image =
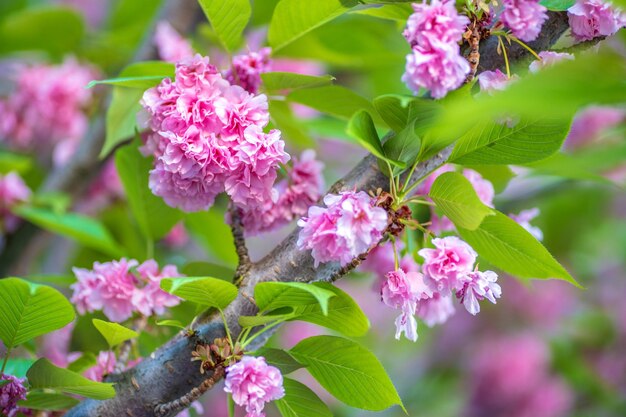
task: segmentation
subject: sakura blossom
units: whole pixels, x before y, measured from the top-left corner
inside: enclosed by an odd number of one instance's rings
[[[11,172],[5,175],[0,174],[0,232],[6,232],[10,233],[16,230],[19,223],[19,218],[12,214],[11,209],[20,204],[28,201],[31,197],[31,191],[20,176],[15,172]]]
[[[374,199],[364,192],[357,192],[345,191],[337,195],[329,194],[324,197],[324,203],[326,207],[313,206],[309,208],[307,217],[300,218],[297,225],[302,228],[298,237],[297,246],[300,250],[311,250],[316,266],[322,263],[336,261],[343,265],[347,264],[379,241],[388,224],[388,216],[384,209],[374,206]]]
[[[501,297],[501,288],[496,282],[498,277],[496,273],[492,271],[474,271],[464,276],[461,289],[456,292],[457,297],[465,307],[470,314],[475,315],[480,312],[480,306],[479,301],[486,299],[496,305],[496,299]]]
[[[618,107],[596,106],[591,106],[582,110],[575,116],[569,133],[566,139],[566,146],[573,149],[579,147],[589,144],[600,137],[602,133],[622,123],[626,118],[626,110]]]
[[[436,247],[433,249],[429,248],[421,249],[418,253],[424,260],[423,269],[424,279],[426,283],[431,289],[444,295],[448,295],[456,289],[461,287],[463,278],[468,274],[472,272],[477,256],[476,252],[465,242],[455,236],[449,236],[442,238],[436,238],[432,240],[432,244]]]
[[[381,291],[382,302],[391,307],[402,311],[395,321],[396,329],[395,339],[400,339],[403,332],[408,340],[417,341],[417,323],[415,319],[416,302],[422,298],[427,298],[432,296],[432,292],[425,286],[422,275],[419,272],[413,271],[406,273],[401,269],[387,273]]]
[[[160,21],[157,24],[154,36],[154,42],[157,48],[159,56],[162,60],[175,63],[189,57],[194,56],[194,51],[190,43],[173,28],[169,22],[165,21]]]
[[[544,23],[548,18],[547,13],[547,9],[539,3],[539,0],[504,0],[504,9],[500,16],[502,23],[512,31],[513,35],[522,40],[527,42],[535,40],[539,34]]]
[[[568,15],[569,23],[573,37],[579,42],[593,39],[602,36],[610,36],[626,25],[626,16],[619,10],[613,7],[612,3],[599,0],[577,0],[575,4],[568,9]]]
[[[15,377],[15,376],[3,373],[0,373],[0,412],[3,416],[12,417],[16,416],[19,411],[21,411],[17,403],[22,400],[25,400],[27,391],[24,385],[26,381],[25,379]]]
[[[422,3],[423,4],[415,3],[412,5],[414,12],[407,21],[407,25],[402,34],[413,48],[418,45],[424,46],[439,42],[448,43],[455,43],[459,41],[467,26],[470,22],[466,16],[459,15],[455,7],[454,2],[434,0],[430,4]]]
[[[240,406],[245,407],[246,411],[246,417],[264,417],[263,409],[266,403],[282,398],[285,394],[283,386],[283,378],[279,370],[272,366],[268,365],[263,357],[244,356],[240,361],[230,366],[226,370],[226,374],[224,390],[228,393],[232,394],[233,401]]]
[[[574,55],[567,53],[562,53],[551,51],[543,51],[538,53],[538,56],[542,59],[533,61],[529,66],[530,72],[535,73],[542,69],[553,65],[558,62],[565,60],[574,60]]]
[[[520,77],[514,76],[510,77],[503,73],[498,69],[494,71],[485,71],[478,75],[478,79],[481,91],[488,93],[492,93],[496,91],[502,91],[507,87],[509,83]]]
[[[233,57],[232,62],[232,67],[224,73],[224,78],[232,84],[240,86],[250,93],[255,94],[257,93],[261,83],[260,73],[271,71],[272,65],[272,61],[270,58],[271,52],[271,48],[262,48],[257,52],[250,52]]]
[[[117,361],[114,352],[110,351],[101,351],[98,355],[96,360],[96,364],[82,373],[87,378],[97,382],[102,382],[105,376],[114,372]]]
[[[418,300],[416,306],[416,316],[425,323],[428,327],[432,327],[443,324],[455,313],[455,309],[452,297],[451,295],[443,296],[437,292],[433,292],[431,297]]]

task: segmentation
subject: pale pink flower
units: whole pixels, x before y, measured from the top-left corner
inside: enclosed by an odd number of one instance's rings
[[[431,209],[430,225],[428,228],[433,234],[438,235],[455,230],[455,225],[450,219],[445,216],[441,216],[436,213],[437,210]]]
[[[605,131],[622,123],[626,118],[626,110],[621,108],[597,106],[591,106],[581,111],[575,116],[569,133],[566,139],[566,147],[575,148],[594,141]]]
[[[239,85],[247,91],[253,94],[257,94],[261,81],[260,74],[272,70],[272,61],[270,60],[271,48],[265,47],[256,52],[249,52],[246,54],[236,55],[232,60],[232,67],[224,73],[224,78],[234,85]]]
[[[83,376],[94,381],[98,382],[102,382],[105,376],[114,372],[117,361],[114,352],[110,351],[101,351],[98,355],[95,365],[88,369],[83,372]]]
[[[154,37],[154,42],[157,48],[159,57],[163,60],[174,63],[186,58],[194,56],[194,52],[191,44],[174,29],[168,21],[159,21],[156,27]]]
[[[443,0],[445,1],[432,0],[430,5],[425,3],[419,4],[417,3],[413,4],[414,12],[407,21],[407,26],[403,33],[404,36],[412,47],[418,45],[423,47],[427,46],[436,47],[433,43],[437,44],[438,42],[449,43],[456,43],[461,40],[461,36],[465,31],[467,26],[470,22],[467,17],[458,13],[453,1]]]
[[[62,328],[47,334],[43,336],[41,345],[38,351],[39,355],[45,357],[58,367],[66,367],[74,359],[75,353],[70,353],[69,349],[72,333],[75,326],[75,322],[71,322],[71,323]]]
[[[160,287],[161,278],[173,278],[182,276],[174,265],[166,265],[160,272],[158,265],[155,260],[147,260],[136,268],[139,279],[144,282],[144,286],[134,292],[132,301],[135,309],[145,316],[165,314],[166,308],[177,306],[181,300],[177,297],[164,291]]]
[[[453,301],[451,295],[443,296],[435,291],[430,298],[424,298],[417,301],[416,308],[416,316],[421,320],[429,327],[433,327],[436,325],[440,325],[446,322],[455,312]]]
[[[489,207],[493,207],[493,201],[495,193],[494,188],[492,184],[489,180],[484,179],[477,171],[470,169],[464,169],[463,174],[469,181],[472,185],[477,195],[482,203]]]
[[[28,201],[31,196],[31,190],[24,182],[22,178],[15,172],[11,172],[5,175],[0,174],[0,232],[14,232],[19,223],[19,219],[11,213],[11,209],[20,204]]]
[[[399,340],[403,332],[408,340],[416,341],[418,337],[417,332],[417,323],[414,317],[416,307],[416,303],[419,299],[431,297],[432,293],[424,283],[422,275],[418,272],[413,271],[406,273],[401,269],[387,273],[381,291],[382,302],[391,307],[402,311],[395,321],[396,329],[395,338]]]
[[[0,415],[11,417],[15,417],[20,410],[20,408],[17,403],[22,400],[26,399],[27,390],[25,387],[26,379],[22,379],[5,373],[0,373]]]
[[[575,59],[574,55],[567,53],[561,53],[550,51],[543,51],[538,54],[541,60],[536,60],[532,62],[529,66],[530,72],[535,73],[544,68],[551,66],[560,61],[567,60],[573,60]]]
[[[266,403],[282,398],[285,394],[283,386],[283,378],[279,370],[272,366],[266,364],[264,357],[258,357],[244,356],[240,361],[230,366],[226,370],[225,386],[224,389],[227,393],[231,393],[233,400],[237,405],[245,407],[247,413],[245,417],[264,417],[263,409]]]
[[[330,194],[326,195],[324,199],[325,208],[314,206],[309,208],[307,217],[302,217],[297,224],[302,228],[298,238],[297,245],[300,250],[312,250],[312,255],[315,261],[315,267],[324,262],[337,261],[344,265],[348,263],[354,258],[367,250],[379,241],[387,227],[388,218],[384,209],[374,206],[374,200],[364,192],[343,192],[338,195]]]
[[[390,242],[386,242],[376,246],[369,252],[367,257],[359,266],[360,271],[373,273],[381,281],[385,281],[385,275],[390,271],[395,269],[395,263],[393,246]],[[418,271],[419,267],[409,252],[402,257],[399,252],[399,267],[406,273],[413,271]],[[402,241],[398,241],[396,244],[398,252],[403,251],[404,245]]]
[[[180,223],[175,224],[165,237],[163,238],[163,242],[168,246],[172,248],[179,248],[184,246],[188,243],[189,239],[189,235],[187,231],[183,222],[178,222]]]
[[[540,214],[539,208],[531,208],[533,209],[524,210],[517,214],[509,214],[509,217],[513,219],[525,229],[539,241],[543,240],[543,234],[540,228],[536,226],[531,225],[530,222]]]
[[[496,283],[498,276],[494,271],[475,271],[469,273],[462,278],[462,288],[456,291],[457,298],[462,302],[466,309],[470,314],[475,315],[480,311],[479,301],[486,299],[496,305],[496,299],[501,297],[501,287]]]
[[[506,74],[502,73],[498,68],[494,71],[484,71],[478,75],[478,79],[481,91],[491,94],[495,91],[500,91],[505,90],[509,83],[519,78],[515,75],[509,78]]]
[[[513,35],[526,42],[535,40],[541,31],[543,24],[547,19],[547,10],[544,6],[540,5],[538,0],[504,0],[504,9],[500,16],[500,20],[512,31]]]
[[[426,248],[422,249],[417,253],[424,258],[424,263],[422,267],[425,282],[432,290],[440,293],[445,296],[461,288],[463,284],[462,280],[469,273],[473,271],[473,267],[477,257],[476,252],[466,243],[457,237],[451,236],[441,238],[436,238],[431,241],[435,248]]]
[[[604,36],[609,36],[615,33],[626,24],[626,19],[623,13],[619,10],[613,7],[610,2],[606,2],[601,0],[578,0],[573,6],[568,9],[568,13],[569,23],[572,34],[577,41],[582,41],[591,40],[597,37]]]

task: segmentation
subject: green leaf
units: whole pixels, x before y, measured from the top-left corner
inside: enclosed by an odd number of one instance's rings
[[[521,120],[514,126],[510,128],[505,125],[490,121],[478,124],[459,139],[450,157],[449,161],[461,164],[521,164],[545,159],[559,150],[570,128],[570,123],[561,119],[540,118],[530,119],[526,118]]]
[[[446,216],[458,227],[462,227],[471,230],[477,229],[485,217],[493,214],[493,210],[482,203],[471,183],[461,174],[454,172],[448,172],[439,176],[432,185],[429,195],[443,213]]]
[[[278,368],[283,375],[291,373],[304,367],[304,366],[294,359],[289,352],[281,349],[263,347],[255,351],[255,356],[259,357],[264,357],[267,363]]]
[[[58,393],[46,392],[32,391],[27,394],[26,400],[20,401],[19,400],[18,405],[29,409],[48,411],[62,411],[73,407],[79,403],[77,399]]]
[[[323,313],[319,305],[313,304],[296,307],[293,312],[295,317],[291,320],[297,320],[304,321],[319,325],[339,332],[346,336],[353,337],[359,337],[366,334],[370,326],[369,320],[354,300],[345,292],[329,283],[318,282],[311,284],[331,292],[336,295],[329,300],[327,316]]]
[[[175,327],[181,329],[185,329],[186,327],[183,323],[177,320],[168,320],[155,321],[158,326],[166,326]]]
[[[477,171],[483,178],[491,182],[494,187],[495,194],[501,193],[506,187],[511,179],[515,177],[515,175],[511,169],[511,168],[505,165],[466,165],[467,168]]]
[[[243,327],[253,327],[265,325],[274,322],[278,320],[284,320],[293,316],[293,312],[290,312],[286,314],[256,315],[257,316],[240,316],[238,320],[239,324]]]
[[[225,280],[231,283],[235,274],[235,270],[225,266],[208,262],[200,261],[195,261],[185,264],[180,271],[187,276],[209,276]]]
[[[188,229],[213,256],[228,265],[233,267],[237,265],[238,259],[231,232],[229,227],[224,220],[224,212],[214,207],[211,210],[193,213],[187,213],[185,220]]]
[[[300,103],[324,113],[343,119],[349,120],[358,110],[367,110],[374,118],[374,120],[377,124],[380,120],[371,103],[363,97],[344,87],[336,85],[327,86],[303,89],[297,90],[290,93],[286,98],[290,101]]]
[[[540,4],[545,7],[549,10],[554,11],[565,11],[571,7],[575,4],[575,0],[540,0]]]
[[[270,45],[276,51],[284,47],[290,43],[314,29],[336,18],[349,10],[358,4],[358,0],[316,0],[314,5],[308,0],[281,0],[277,5],[271,20],[268,32],[268,40]]]
[[[372,7],[363,9],[359,9],[352,12],[355,13],[399,22],[405,25],[409,17],[414,11],[410,4],[390,4],[377,7]]]
[[[0,339],[8,349],[12,348],[36,337],[64,327],[74,319],[75,315],[72,305],[60,292],[50,287],[33,284],[18,278],[6,278],[0,280]]]
[[[146,86],[146,88],[126,88],[118,85],[113,87],[111,102],[107,110],[106,119],[106,139],[99,157],[103,157],[107,155],[117,146],[125,140],[134,136],[136,128],[136,118],[137,114],[141,109],[139,102],[147,88],[158,84],[160,79],[174,76],[174,65],[170,63],[158,61],[147,61],[134,63],[123,69],[119,75],[119,78],[137,77],[150,77],[154,76],[159,77],[152,80],[151,85]],[[148,80],[144,79],[144,83],[148,84]]]
[[[179,210],[168,206],[163,199],[154,195],[149,187],[149,172],[152,168],[151,158],[144,157],[139,151],[139,140],[116,151],[115,156],[115,164],[126,194],[133,216],[147,240],[157,240],[168,234],[174,225],[183,218],[183,213]]]
[[[95,399],[102,400],[112,398],[116,395],[112,383],[102,383],[93,381],[71,371],[57,367],[44,358],[40,358],[27,372],[27,378],[32,389],[51,389],[70,394],[75,394]]]
[[[236,286],[230,283],[220,279],[208,277],[186,277],[184,278],[168,278],[161,280],[161,288],[166,291],[183,299],[208,307],[215,307],[223,310],[237,297],[238,291]]]
[[[32,165],[32,161],[30,157],[23,155],[2,150],[0,150],[0,174],[6,174],[12,171],[14,171],[19,174],[23,174],[31,169]]]
[[[409,105],[415,99],[410,96],[404,96],[392,94],[388,94],[377,97],[373,100],[373,105],[378,113],[386,124],[393,130],[396,132],[402,131],[408,123],[409,117]]]
[[[285,377],[283,381],[283,386],[285,390],[285,396],[275,402],[275,404],[283,417],[332,417],[333,415],[328,407],[315,393],[302,383]]]
[[[12,209],[15,214],[44,229],[76,241],[87,247],[101,251],[101,252],[116,258],[123,256],[117,244],[107,229],[98,221],[89,217],[74,213],[66,213],[62,214],[53,212],[46,209],[33,207],[22,206]]]
[[[319,87],[332,84],[335,79],[332,75],[316,76],[286,72],[267,72],[261,74],[264,88],[270,93],[274,93],[305,88]]]
[[[269,100],[269,111],[272,123],[281,131],[283,139],[303,147],[310,147],[314,145],[314,141],[309,134],[307,128],[294,115],[290,106],[286,101],[280,100]]]
[[[76,51],[80,45],[84,35],[84,27],[81,16],[75,11],[68,8],[52,7],[38,7],[25,9],[12,14],[9,18],[0,21],[0,54],[24,50],[43,50],[59,58],[71,51]]]
[[[494,216],[487,216],[476,230],[469,230],[458,227],[458,230],[462,238],[489,262],[506,272],[519,277],[545,279],[553,278],[567,281],[575,285],[579,286],[572,276],[557,262],[543,245],[519,224],[505,215],[496,211]]]
[[[363,147],[375,156],[390,163],[390,164],[401,167],[406,167],[406,164],[389,158],[386,155],[370,114],[366,110],[361,110],[354,114],[347,125],[346,133],[357,140]]]
[[[319,305],[324,315],[328,313],[328,300],[336,295],[333,292],[319,287],[315,285],[295,282],[264,282],[255,285],[254,295],[255,301],[260,311],[271,311],[283,307],[295,307],[307,305]]]
[[[199,3],[220,41],[226,50],[230,52],[236,50],[240,43],[242,34],[251,16],[251,9],[249,0],[199,0]]]
[[[67,366],[67,369],[71,371],[76,373],[81,374],[88,369],[97,364],[97,358],[94,353],[90,352],[84,352],[79,358],[75,360]]]
[[[397,175],[404,171],[407,167],[413,165],[421,148],[421,138],[416,134],[415,125],[415,121],[412,121],[402,130],[397,133],[384,143],[383,146],[384,153],[390,158],[403,164],[393,169],[395,175]]]
[[[303,340],[290,350],[290,354],[299,362],[305,365],[313,377],[330,393],[338,399],[351,406],[367,410],[381,411],[395,404],[402,405],[401,399],[383,367],[376,357],[367,349],[353,341],[347,339],[331,336],[317,336]]]
[[[93,318],[92,323],[105,339],[111,349],[125,341],[139,336],[138,333],[119,324],[105,321]]]
[[[123,77],[100,80],[92,80],[87,84],[86,88],[92,88],[98,85],[111,85],[130,88],[136,88],[144,90],[152,87],[160,82],[164,78],[166,78],[170,75],[149,75],[147,76]]]

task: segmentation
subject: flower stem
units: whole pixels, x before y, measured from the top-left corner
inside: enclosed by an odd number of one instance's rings
[[[231,347],[232,348],[234,348],[234,346],[230,331],[224,314],[222,309],[218,308],[220,315],[224,324],[226,334]]]
[[[529,46],[525,43],[520,40],[514,36],[510,36],[510,40],[511,39],[519,44],[527,50],[536,58],[540,61],[542,60],[540,56]]]
[[[509,62],[507,53],[506,48],[503,41],[502,40],[502,36],[498,36],[498,41],[502,49],[505,62],[507,76],[509,79],[511,75],[510,72]]]
[[[247,346],[255,339],[259,336],[272,328],[277,326],[277,325],[281,324],[286,320],[284,319],[280,319],[268,325],[267,325],[262,329],[253,335],[248,339],[243,341],[241,345],[242,350],[243,349]]]

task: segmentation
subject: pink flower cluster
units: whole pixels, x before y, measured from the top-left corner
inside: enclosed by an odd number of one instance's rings
[[[539,0],[503,0],[504,9],[500,16],[501,22],[512,31],[513,35],[522,40],[527,42],[535,40],[539,34],[544,23],[547,19],[547,9],[543,6],[539,4]]]
[[[18,378],[12,375],[0,373],[0,415],[8,417],[15,417],[21,410],[17,403],[21,400],[25,400],[27,391],[25,387],[24,388],[25,379]]]
[[[395,320],[396,330],[395,338],[399,340],[403,332],[408,340],[417,341],[417,323],[414,316],[416,312],[417,303],[422,299],[426,299],[432,297],[432,292],[425,286],[422,274],[415,271],[405,272],[401,269],[386,273],[386,280],[383,284],[381,291],[381,297],[383,302],[390,307],[401,310],[401,314]]]
[[[321,263],[337,261],[345,265],[377,243],[381,238],[388,225],[388,216],[384,209],[374,206],[374,199],[364,192],[355,192],[345,191],[338,195],[329,194],[324,197],[324,203],[326,207],[313,206],[308,209],[308,216],[300,219],[297,224],[302,228],[298,237],[297,246],[300,250],[311,250],[316,268]]]
[[[461,56],[458,42],[470,22],[466,16],[459,15],[455,7],[455,3],[450,0],[432,0],[431,4],[413,4],[415,13],[410,16],[407,22],[407,27],[404,32],[404,36],[411,45],[412,51],[407,57],[405,72],[402,79],[410,89],[417,93],[422,87],[430,90],[433,98],[442,98],[449,91],[459,87],[463,82],[470,69],[469,63]]]
[[[574,55],[567,53],[561,53],[550,51],[542,51],[537,55],[542,59],[533,61],[529,66],[530,72],[534,73],[538,72],[541,68],[545,68],[551,66],[560,61],[565,60],[574,60]]]
[[[154,42],[157,48],[158,54],[162,60],[175,63],[182,60],[193,56],[194,52],[191,44],[174,29],[168,21],[161,21],[157,24],[154,36]]]
[[[322,175],[323,163],[317,160],[314,150],[305,150],[299,159],[294,157],[292,167],[287,173],[287,178],[279,182],[275,188],[279,197],[275,200],[268,200],[260,207],[249,208],[242,210],[242,220],[246,234],[250,236],[274,230],[284,226],[293,220],[306,215],[307,211],[321,196],[324,185],[324,181]]]
[[[0,232],[6,232],[10,233],[16,230],[20,220],[12,214],[11,209],[21,203],[28,201],[31,196],[31,191],[20,176],[14,171],[4,175],[0,174]]]
[[[270,60],[271,48],[265,47],[256,52],[252,52],[235,56],[232,61],[232,67],[224,73],[224,78],[234,85],[239,85],[247,91],[253,94],[257,93],[262,80],[259,74],[270,71],[273,62]]]
[[[47,65],[41,64],[19,68],[13,93],[0,102],[0,140],[5,140],[14,147],[20,149],[40,149],[43,144],[54,148],[53,161],[58,165],[66,161],[73,153],[88,127],[88,120],[83,110],[92,101],[92,91],[84,87],[97,76],[95,69],[79,64],[74,58],[68,58],[60,65]]]
[[[626,15],[619,10],[614,8],[611,3],[600,0],[578,0],[575,4],[568,9],[568,18],[572,34],[577,41],[582,41],[591,40],[597,37],[604,36],[609,36],[615,34],[618,30],[626,25]]]
[[[266,364],[264,357],[258,357],[244,356],[240,361],[230,366],[226,370],[225,386],[224,389],[227,393],[231,393],[233,400],[237,405],[245,407],[247,413],[245,417],[264,417],[263,409],[266,403],[282,398],[285,394],[283,386],[283,378],[279,370],[272,366]]]
[[[239,207],[258,206],[272,198],[272,189],[278,165],[289,160],[278,130],[262,132],[269,120],[267,99],[265,95],[252,95],[239,86],[232,85],[222,77],[215,67],[209,63],[209,59],[197,55],[177,63],[175,80],[165,79],[157,87],[147,90],[141,102],[149,115],[148,125],[153,132],[148,138],[143,150],[156,156],[154,168],[150,173],[150,187],[154,194],[163,197],[167,204],[188,211],[204,210],[212,205],[217,194],[225,191]]]
[[[93,270],[78,268],[73,269],[78,281],[71,286],[74,292],[71,301],[76,304],[77,309],[81,314],[101,310],[111,321],[121,322],[131,317],[134,311],[146,316],[155,314],[159,315],[164,313],[167,307],[173,307],[181,301],[176,297],[161,290],[160,280],[165,277],[177,277],[181,276],[174,265],[167,265],[160,271],[155,260],[149,260],[139,265],[136,260],[127,260],[123,258],[119,261],[114,261],[103,263],[94,262]]]

